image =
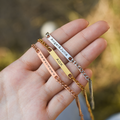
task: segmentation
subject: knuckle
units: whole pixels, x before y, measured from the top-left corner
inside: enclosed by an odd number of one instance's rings
[[[57,103],[58,103],[65,107],[66,106],[65,102],[64,98],[65,99],[63,95],[61,94],[60,94],[56,97]]]

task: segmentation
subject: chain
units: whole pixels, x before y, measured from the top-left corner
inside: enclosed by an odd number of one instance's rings
[[[76,100],[76,105],[77,103],[78,108],[81,108],[78,96],[77,96],[75,100]],[[79,109],[79,114],[81,118],[81,120],[85,120],[84,119],[81,109]]]
[[[88,100],[85,88],[83,91],[83,94],[85,98],[86,104],[88,108],[88,110],[90,114],[91,120],[94,120],[94,117],[91,110]]]
[[[69,87],[60,79],[56,79],[58,83],[59,82],[66,90],[68,90],[75,99],[77,97],[76,93],[72,90],[69,88],[71,87]]]
[[[43,43],[41,44],[45,46],[43,47],[46,47],[47,50],[49,50],[49,46],[41,39],[38,39],[38,42]]]
[[[79,81],[74,78],[72,74],[69,74],[69,78],[73,80],[83,92],[84,88],[84,86],[80,83],[79,82]]]
[[[90,93],[91,105],[92,109],[94,109],[95,105],[94,106],[94,101],[93,92],[92,81],[87,75],[80,65],[72,58],[69,58],[70,62],[72,62],[78,69],[83,75],[88,82],[89,80],[89,89]]]
[[[88,82],[90,79],[82,68],[73,58],[71,61],[78,69],[83,75]]]

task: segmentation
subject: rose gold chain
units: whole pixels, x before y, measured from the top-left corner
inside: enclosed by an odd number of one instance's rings
[[[60,86],[64,86],[62,87],[67,90],[67,92],[68,90],[70,94],[75,98],[77,106],[78,106],[79,112],[80,117],[81,115],[81,120],[84,120],[80,105],[80,103],[78,97],[75,92],[71,89],[70,90],[70,86],[69,88],[68,85],[64,83],[53,69],[47,60],[44,56],[39,48],[34,44],[32,45],[31,45],[35,50],[38,56],[46,67],[53,77],[54,78],[56,78],[54,79],[62,85]],[[47,44],[46,47],[48,47]]]

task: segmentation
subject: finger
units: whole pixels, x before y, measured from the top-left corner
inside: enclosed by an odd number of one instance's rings
[[[107,41],[103,38],[98,38],[98,39],[93,42],[93,43],[88,46],[75,56],[75,59],[78,63],[79,64],[83,67],[81,68],[85,68],[84,69],[93,61],[106,49],[107,45]],[[80,57],[80,61],[79,59]]]
[[[93,42],[107,31],[109,28],[108,24],[104,21],[99,21],[94,24],[86,28],[77,34],[64,44],[63,45],[63,46],[73,57],[86,47],[91,43]]]
[[[88,23],[86,20],[82,19],[77,19],[79,20],[75,20],[69,23],[68,23],[60,28],[54,31],[52,34],[57,36],[60,39],[58,39],[61,44],[68,40],[69,39],[80,31],[86,27],[87,27]],[[30,48],[19,60],[24,64],[24,68],[29,70],[33,70],[33,71],[37,69],[38,69],[38,68],[42,62],[39,60],[38,56],[37,56],[32,48]],[[43,53],[44,53],[46,57],[49,55],[48,53],[42,45],[38,44],[38,45]]]
[[[98,55],[104,51],[107,45],[106,41],[102,38],[100,38],[98,39],[92,43],[82,51],[80,52],[82,53],[77,54],[75,57],[75,59],[78,63],[79,64],[84,68],[87,66],[85,65],[89,65]],[[47,90],[49,95],[50,94],[48,98],[49,101],[54,95],[55,95],[60,92],[63,88],[63,87],[56,82],[55,79],[54,80],[51,76],[50,79],[46,82],[45,87],[44,85],[46,92]],[[65,74],[61,69],[58,69],[57,72],[61,79],[62,80],[68,85],[72,83],[72,80],[68,79],[68,78]],[[75,78],[77,77],[80,72],[78,71],[77,67],[76,67],[71,63],[70,62],[65,65],[68,67],[68,68],[72,73]],[[83,83],[87,80],[83,81],[80,82]]]
[[[103,34],[109,29],[109,27],[107,23],[103,21],[100,21],[90,26],[77,34],[69,40],[65,42],[62,46],[74,57],[77,54],[84,48],[94,41],[95,39],[100,37]],[[38,70],[37,71],[39,74],[42,71],[44,71],[42,75],[42,77],[43,77],[47,80],[50,76],[49,72],[47,70],[43,64],[42,64]],[[51,64],[53,66],[54,70],[56,70],[60,67],[57,64],[57,62],[56,64],[51,56],[48,56],[48,60]],[[67,61],[63,55],[57,50],[55,50],[55,51],[65,64],[66,62],[67,64]],[[60,38],[58,37],[56,36],[56,38]],[[95,31],[100,31],[98,32]],[[84,38],[83,36],[84,33]],[[87,39],[87,43],[86,41]],[[90,31],[92,32],[89,32]]]
[[[68,105],[72,102],[74,98],[67,90],[64,90],[62,91],[53,97],[49,103],[47,109],[47,111],[51,119],[55,119]],[[75,83],[72,83],[69,87],[77,94],[81,93],[80,92],[80,89],[78,87]],[[79,74],[77,78],[78,81],[85,85],[87,82],[86,80],[85,82],[84,76],[83,78],[82,74]],[[90,69],[86,69],[85,71],[88,75],[90,78],[92,75],[92,73]]]

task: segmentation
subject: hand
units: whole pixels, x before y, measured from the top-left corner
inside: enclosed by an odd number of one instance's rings
[[[25,54],[13,63],[0,72],[0,120],[54,120],[74,99],[72,95],[67,91],[63,89],[63,88],[49,73],[38,57],[34,49],[30,48]],[[83,19],[78,19],[67,24],[56,30],[51,34],[75,59],[85,70],[89,77],[91,77],[92,73],[90,69],[85,69],[100,53],[104,51],[107,45],[106,41],[102,38],[98,38],[110,28],[105,21],[100,21],[88,27],[88,22]],[[66,77],[62,70],[61,70],[47,51],[40,43],[36,43],[48,60],[52,66],[57,72],[60,77],[72,90],[78,94],[81,92],[78,86]],[[55,50],[58,55],[63,61],[79,82],[85,86],[88,83],[73,64],[68,62],[57,50]],[[47,43],[55,49],[52,44],[47,41],[46,38],[43,38]]]

